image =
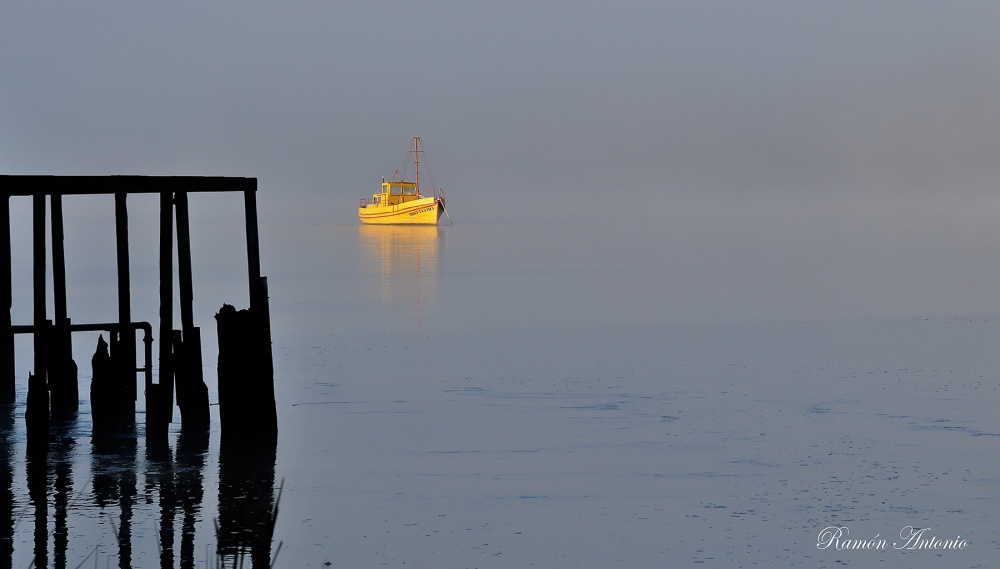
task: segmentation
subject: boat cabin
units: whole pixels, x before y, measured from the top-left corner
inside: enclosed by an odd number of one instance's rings
[[[421,198],[415,182],[391,181],[382,180],[381,193],[373,194],[372,204],[385,206],[392,205],[397,205]]]

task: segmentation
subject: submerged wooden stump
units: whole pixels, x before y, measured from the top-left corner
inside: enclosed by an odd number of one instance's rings
[[[40,444],[47,444],[47,437],[49,425],[49,396],[43,370],[43,375],[39,375],[29,372],[28,379],[28,389],[25,413],[25,417],[28,430],[29,446],[33,441],[40,441]]]
[[[128,405],[129,393],[123,389],[120,364],[115,357],[118,342],[112,332],[112,342],[109,349],[109,344],[104,340],[103,335],[99,336],[98,343],[92,361],[93,377],[90,390],[93,427],[95,431],[104,432],[117,430],[127,427],[129,423],[134,422],[134,416],[131,416]]]
[[[210,420],[208,389],[203,379],[201,364],[202,360],[200,328],[193,327],[182,334],[178,331],[174,331],[174,351],[176,360],[175,384],[178,409],[180,409],[182,429],[189,429],[200,430],[208,427]]]
[[[76,415],[79,404],[78,381],[78,366],[72,358],[60,358],[53,362],[50,372],[51,410],[53,416],[62,417],[71,417]]]
[[[51,398],[51,416],[65,418],[75,416],[78,411],[79,403],[78,372],[78,366],[72,358],[72,347],[70,333],[66,328],[53,330],[51,334],[52,357],[49,368],[49,386]]]
[[[277,437],[277,422],[274,393],[273,369],[269,358],[270,352],[267,336],[260,332],[257,319],[251,309],[236,310],[232,305],[224,304],[216,316],[219,342],[218,384],[221,429],[223,440],[273,438]]]
[[[101,334],[92,360],[93,377],[90,388],[90,394],[93,428],[98,431],[111,429],[115,423],[113,371],[108,345]]]

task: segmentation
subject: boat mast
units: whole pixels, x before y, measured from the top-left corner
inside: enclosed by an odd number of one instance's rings
[[[420,136],[413,136],[413,148],[415,167],[415,172],[416,194],[420,197],[419,174],[419,155],[421,151],[420,148]]]

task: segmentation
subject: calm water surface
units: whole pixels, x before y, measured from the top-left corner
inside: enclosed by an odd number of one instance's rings
[[[0,468],[12,499],[13,567],[28,567],[43,554],[48,566],[213,566],[217,545],[242,528],[215,526],[235,503],[267,510],[281,495],[274,537],[261,558],[277,556],[277,567],[838,567],[990,567],[995,560],[1000,424],[996,417],[1000,317],[797,318],[792,291],[830,275],[803,273],[799,261],[828,266],[786,250],[771,269],[739,266],[740,251],[763,243],[712,240],[707,232],[666,230],[653,223],[609,227],[583,223],[522,223],[427,228],[367,227],[344,224],[262,227],[262,270],[269,277],[280,434],[276,449],[263,448],[247,463],[219,449],[217,412],[208,440],[180,440],[176,423],[167,448],[148,448],[140,424],[136,436],[94,441],[85,400],[79,420],[56,429],[45,460],[28,460],[23,425],[24,378],[19,378],[19,406],[5,432]],[[215,402],[214,315],[228,277],[196,268],[196,318],[205,331],[206,377]],[[931,529],[924,536],[968,540],[962,550],[898,550],[906,526]],[[818,536],[827,527],[847,527],[850,539],[885,539],[884,549],[854,550],[819,549]],[[88,345],[78,346],[82,394],[89,385]],[[696,256],[679,254],[694,241],[704,249]]]

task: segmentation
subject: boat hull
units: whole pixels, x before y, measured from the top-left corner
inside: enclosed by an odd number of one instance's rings
[[[362,223],[376,225],[436,225],[445,207],[441,198],[427,197],[395,205],[369,205],[358,208],[358,215]]]

